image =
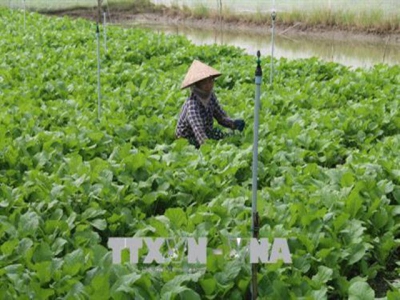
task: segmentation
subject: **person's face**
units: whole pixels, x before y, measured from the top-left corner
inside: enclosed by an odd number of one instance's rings
[[[198,88],[199,88],[206,92],[211,92],[213,88],[214,84],[214,79],[213,77],[209,77],[197,83]]]

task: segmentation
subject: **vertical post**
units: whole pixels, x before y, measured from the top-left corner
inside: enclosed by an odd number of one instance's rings
[[[98,119],[100,122],[101,114],[101,93],[100,72],[100,35],[99,24],[101,24],[101,12],[102,0],[98,0],[98,17],[96,29],[97,49],[97,53],[98,73],[97,79],[98,83]]]
[[[111,14],[109,8],[109,1],[108,0],[106,1],[107,11],[107,16],[110,24],[111,22],[112,24]]]
[[[97,22],[96,30],[97,48],[97,58],[98,72],[97,76],[98,86],[98,120],[100,120],[101,114],[101,93],[100,74],[100,50],[99,31],[99,25]]]
[[[223,29],[222,31],[223,23],[223,14],[222,16],[223,11],[222,4],[222,0],[219,0],[218,6],[219,12],[220,29],[219,32],[221,37],[221,41],[220,44],[223,45]]]
[[[329,0],[328,5],[328,22],[331,23],[333,22],[333,15],[332,11],[331,0]]]
[[[262,73],[260,55],[261,57],[260,51],[257,51],[257,64],[255,74],[256,93],[255,100],[254,123],[254,130],[253,153],[252,178],[252,237],[258,239],[259,235],[259,219],[257,209],[257,188],[258,166],[258,141],[259,119],[261,84],[262,80]],[[258,283],[257,279],[258,269],[258,263],[252,263],[252,275],[251,292],[253,300],[257,299],[258,291]]]
[[[276,12],[274,9],[271,14],[272,22],[272,30],[271,49],[271,59],[270,78],[270,84],[272,87],[273,82],[274,72],[274,44],[275,28]]]
[[[24,0],[23,2],[24,16],[24,32],[26,29],[26,1]]]
[[[106,28],[106,12],[103,12],[103,22],[104,38],[104,46],[106,53],[107,51],[107,43]]]
[[[97,17],[98,23],[99,24],[101,24],[101,12],[102,0],[98,0],[98,13],[97,11],[98,15]]]
[[[388,35],[385,45],[384,51],[383,53],[382,64],[385,63],[386,53],[388,45],[390,39],[390,35]]]

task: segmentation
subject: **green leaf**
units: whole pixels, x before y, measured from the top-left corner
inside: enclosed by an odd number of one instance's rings
[[[32,248],[33,244],[33,241],[31,239],[27,238],[23,238],[19,243],[18,247],[17,248],[17,253],[20,255],[25,255],[28,250]]]
[[[32,260],[37,263],[47,261],[52,260],[53,256],[53,253],[48,243],[44,242],[41,242],[41,243],[37,245],[34,251],[33,255]]]
[[[400,299],[400,291],[396,290],[394,291],[388,291],[387,294],[387,300],[396,300]]]
[[[357,188],[355,188],[350,194],[345,201],[345,211],[350,214],[350,216],[354,218],[357,215],[361,208],[363,203],[363,201],[359,193],[359,189]]]
[[[141,276],[142,275],[133,273],[131,274],[125,275],[120,277],[113,285],[111,289],[111,294],[113,294],[117,292],[123,292],[129,294],[133,292],[133,291],[132,287],[135,282],[141,278]]]
[[[199,280],[199,282],[206,295],[211,295],[215,292],[216,288],[217,287],[215,278],[206,278],[208,279],[203,279]]]
[[[368,285],[368,283],[360,281],[357,281],[352,284],[351,285],[349,289],[349,300],[374,300],[375,298],[375,293],[373,289]]]
[[[47,299],[51,299],[52,295],[53,297],[55,293],[54,289],[46,289],[41,287],[40,284],[34,281],[31,281],[30,284],[29,288],[34,292],[35,298],[39,299],[43,299],[43,300]]]
[[[395,186],[392,195],[393,193],[393,196],[397,203],[400,204],[400,187],[396,186]]]
[[[186,289],[179,294],[182,299],[193,300],[201,300],[201,299],[200,295],[193,290],[191,289]]]
[[[144,154],[140,153],[137,153],[130,156],[125,157],[123,161],[125,163],[126,167],[127,170],[131,171],[135,171],[144,166],[146,161],[146,157]]]
[[[89,296],[85,291],[85,286],[80,282],[76,282],[76,283],[72,285],[72,287],[68,289],[68,293],[67,293],[65,298],[68,299],[84,299],[89,298]]]
[[[324,300],[328,298],[328,290],[326,286],[323,286],[320,290],[316,290],[312,291],[311,295],[313,300]]]
[[[149,205],[153,203],[159,199],[159,198],[163,198],[169,195],[168,194],[168,193],[164,191],[154,191],[156,192],[152,192],[145,194],[142,200],[145,204]]]
[[[74,236],[75,240],[75,245],[78,246],[91,245],[98,244],[100,239],[100,238],[99,234],[91,229],[86,228],[84,231],[76,232]]]
[[[161,290],[161,295],[165,295],[165,299],[169,299],[170,296],[176,295],[187,289],[187,288],[182,287],[182,284],[188,281],[190,281],[197,282],[201,276],[202,274],[199,272],[191,274],[178,275],[164,285]]]
[[[95,218],[99,216],[103,216],[106,212],[107,211],[97,208],[90,207],[84,211],[81,216],[82,219],[91,219]]]
[[[342,177],[340,182],[341,186],[345,187],[349,187],[353,185],[354,183],[354,177],[352,173],[348,172],[346,173],[344,173]]]
[[[121,215],[114,213],[113,213],[111,217],[107,218],[107,222],[111,224],[116,223],[122,219],[122,215]]]
[[[165,213],[165,216],[170,220],[171,224],[175,226],[175,228],[179,228],[184,224],[186,224],[187,220],[186,215],[182,209],[180,208],[169,208],[171,209],[167,209]]]
[[[98,299],[110,299],[110,291],[109,276],[106,274],[97,274],[92,280],[90,285],[92,288],[92,293],[90,293],[90,296],[95,298]]]
[[[107,228],[107,224],[106,220],[102,219],[97,219],[92,221],[91,220],[90,224],[97,229],[103,231],[101,230],[105,230]]]
[[[64,259],[63,272],[68,275],[73,276],[77,274],[83,267],[85,261],[84,254],[82,249],[78,249],[66,255]]]
[[[63,251],[64,247],[67,243],[67,241],[65,239],[61,238],[57,238],[53,243],[51,246],[51,250],[53,251],[54,255],[58,255],[59,254]]]
[[[37,232],[39,225],[39,221],[40,219],[36,212],[29,211],[20,217],[18,228],[19,226],[19,231],[24,235],[33,235]]]
[[[319,266],[318,269],[318,273],[312,277],[312,280],[320,284],[323,284],[332,279],[333,271],[333,270],[324,266]]]
[[[371,248],[371,245],[370,245],[366,243],[358,243],[360,244],[351,245],[351,246],[349,250],[350,254],[349,255],[349,262],[347,262],[351,265],[359,261],[365,256],[367,249]]]
[[[0,246],[1,253],[6,256],[11,255],[16,249],[19,243],[17,239],[13,239],[5,242]]]
[[[52,275],[51,268],[52,262],[50,261],[43,261],[45,262],[41,262],[34,265],[33,268],[36,272],[36,276],[38,277],[41,284],[42,285],[43,285],[47,283],[52,279]]]
[[[384,227],[388,222],[389,218],[388,219],[388,214],[385,207],[380,207],[380,208],[376,210],[375,214],[373,215],[372,220],[373,224],[376,229],[380,229]]]

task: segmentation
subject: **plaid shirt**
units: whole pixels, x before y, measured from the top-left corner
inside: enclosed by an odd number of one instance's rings
[[[176,129],[176,137],[179,138],[181,137],[190,139],[194,137],[200,146],[209,137],[208,133],[212,132],[213,128],[213,117],[217,120],[220,125],[229,128],[234,129],[234,125],[233,120],[229,118],[224,110],[220,106],[214,93],[212,93],[211,98],[206,108],[194,93],[191,93],[190,97],[186,101],[183,106]]]

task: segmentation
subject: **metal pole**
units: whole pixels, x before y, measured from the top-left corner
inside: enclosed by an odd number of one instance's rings
[[[106,12],[103,12],[103,21],[104,37],[104,44],[105,50],[107,53],[107,43],[106,28]]]
[[[272,34],[271,51],[271,60],[270,81],[270,85],[274,84],[273,83],[274,71],[274,42],[275,30],[275,26],[276,12],[274,9],[271,14],[272,22]]]
[[[257,51],[257,65],[255,73],[256,94],[255,99],[254,124],[254,133],[253,150],[252,181],[252,237],[258,239],[259,235],[259,218],[257,210],[257,193],[258,161],[258,139],[259,121],[260,99],[260,90],[262,79],[262,73],[260,55],[261,57],[260,51]],[[258,291],[258,284],[257,280],[258,268],[258,264],[253,262],[252,267],[252,288],[251,292],[253,300],[257,299]]]
[[[26,29],[26,4],[25,0],[24,0],[23,4],[24,10],[24,32]]]
[[[97,52],[98,72],[98,119],[100,122],[101,114],[101,92],[100,73],[100,35],[99,24],[101,24],[101,11],[102,1],[104,0],[98,0],[97,23],[96,29],[97,47]]]
[[[99,24],[101,24],[101,11],[102,1],[104,0],[98,0],[98,8],[97,15],[98,13],[97,18],[98,25]]]
[[[108,18],[110,23],[112,23],[111,13],[110,12],[109,7],[108,0],[106,2],[107,8],[107,12]]]
[[[222,31],[223,23],[222,6],[222,0],[219,0],[219,13],[220,29],[221,43],[219,44],[223,45],[223,29]]]
[[[101,113],[101,94],[100,75],[100,50],[99,31],[99,24],[97,23],[96,29],[97,47],[97,54],[98,72],[98,94],[98,118],[100,121]]]

